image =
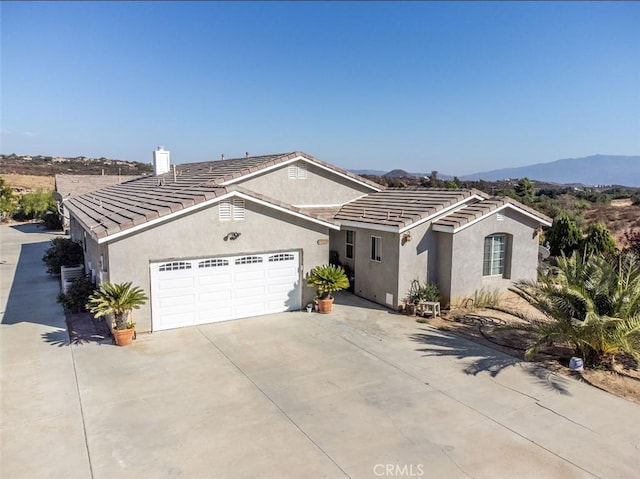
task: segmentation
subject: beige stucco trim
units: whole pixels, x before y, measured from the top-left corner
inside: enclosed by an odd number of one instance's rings
[[[506,203],[498,208],[487,213],[463,225],[458,228],[454,228],[450,226],[446,226],[434,224],[432,229],[435,231],[453,234],[457,233],[490,216],[508,208],[512,209],[536,221],[545,226],[551,226],[551,223],[537,216],[510,203]]]
[[[161,217],[119,232],[107,236],[103,238],[97,239],[98,244],[103,244],[121,237],[129,235],[150,227],[179,217],[210,206],[223,200],[233,197],[240,197],[247,200],[291,215],[300,218],[313,222],[332,229],[340,229],[337,225],[299,213],[277,205],[261,200],[246,194],[235,191],[231,191],[223,195],[201,203]],[[85,230],[92,231],[86,225],[78,220],[83,225]]]
[[[243,181],[255,176],[260,175],[272,170],[277,169],[298,161],[303,161],[310,164],[339,176],[357,184],[364,186],[374,191],[380,191],[382,190],[371,185],[344,174],[336,170],[313,161],[301,155],[273,165],[224,182],[219,185],[226,186]]]

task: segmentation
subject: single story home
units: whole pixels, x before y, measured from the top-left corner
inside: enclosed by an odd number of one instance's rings
[[[137,331],[152,331],[291,310],[299,310],[314,299],[315,292],[306,286],[306,277],[311,268],[329,262],[329,231],[341,229],[332,216],[343,204],[381,189],[379,185],[301,152],[241,158],[170,166],[167,150],[155,150],[154,157],[156,175],[123,183],[70,199],[65,205],[70,213],[70,238],[82,242],[85,253],[85,268],[99,280],[118,283],[130,281],[144,289],[151,301],[135,313]]]
[[[314,300],[315,292],[305,284],[311,268],[328,262],[331,250],[339,253],[340,261],[353,271],[355,294],[396,309],[402,302],[413,278],[438,283],[445,302],[484,287],[506,289],[513,280],[536,277],[539,229],[552,223],[547,217],[512,200],[491,199],[474,190],[389,189],[302,152],[258,156],[170,166],[169,152],[161,148],[154,152],[154,176],[142,177],[69,199],[65,204],[70,214],[70,232],[72,239],[82,242],[85,253],[85,267],[98,281],[131,282],[143,288],[150,297],[149,303],[134,313],[137,331],[153,331],[299,309]]]

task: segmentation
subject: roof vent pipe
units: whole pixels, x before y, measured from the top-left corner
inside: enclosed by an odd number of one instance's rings
[[[159,146],[153,153],[153,161],[154,175],[160,175],[166,173],[170,171],[170,153],[167,149],[166,151],[163,146]]]

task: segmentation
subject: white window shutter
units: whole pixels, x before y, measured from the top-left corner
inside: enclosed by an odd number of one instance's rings
[[[307,168],[306,164],[302,162],[298,162],[297,165],[297,179],[307,179]]]
[[[244,199],[240,198],[233,198],[233,219],[236,220],[244,220],[245,216],[245,208]]]
[[[226,221],[231,220],[231,202],[228,200],[224,200],[220,202],[219,207],[219,219],[222,221]]]

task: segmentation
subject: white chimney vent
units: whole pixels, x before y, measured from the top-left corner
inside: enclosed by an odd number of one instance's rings
[[[170,151],[165,150],[163,146],[159,146],[153,153],[153,161],[154,175],[160,175],[166,173],[170,171]]]

